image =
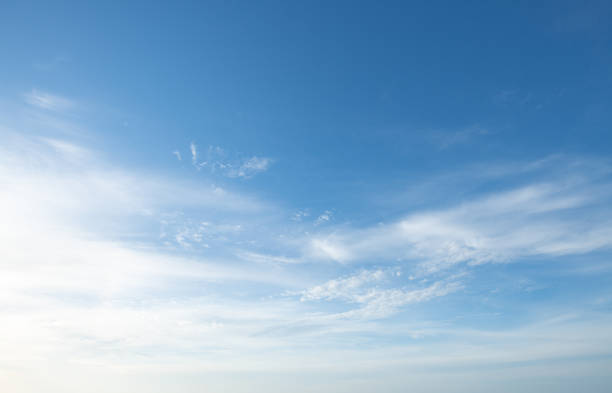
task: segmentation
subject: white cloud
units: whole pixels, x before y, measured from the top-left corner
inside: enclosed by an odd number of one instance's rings
[[[395,313],[403,306],[414,303],[418,303],[428,301],[437,297],[441,297],[463,288],[463,285],[459,282],[437,282],[429,286],[421,289],[408,290],[400,289],[372,290],[357,297],[357,301],[365,306],[358,309],[351,310],[341,314],[343,317],[352,318],[370,319],[375,318],[385,318]]]
[[[90,150],[78,145],[63,140],[51,138],[41,138],[41,140],[53,148],[57,152],[62,155],[65,160],[72,162],[82,162],[87,160],[93,158],[93,154]]]
[[[299,211],[295,212],[291,218],[294,221],[301,221],[306,217],[310,216],[310,213],[306,210],[297,210]]]
[[[182,157],[181,153],[177,150],[175,150],[171,153],[176,156],[177,160],[182,161]]]
[[[363,229],[331,228],[332,234],[313,234],[305,254],[315,257],[347,262],[372,258],[391,260],[399,259],[419,261],[424,269],[434,271],[463,261],[472,264],[509,261],[520,257],[545,255],[552,256],[582,253],[612,246],[612,215],[604,207],[612,195],[612,185],[588,174],[576,174],[565,179],[548,182],[540,182],[497,193],[448,208],[412,214],[393,223]],[[585,214],[598,218],[585,221]]]
[[[218,146],[210,146],[206,152],[206,160],[198,162],[197,146],[192,142],[190,148],[192,155],[192,163],[197,169],[206,168],[212,173],[221,175],[232,178],[250,178],[261,172],[267,171],[272,163],[271,158],[254,156],[246,158],[230,153]]]
[[[249,178],[261,172],[266,171],[269,167],[271,163],[271,159],[264,157],[258,157],[254,156],[248,159],[247,159],[241,163],[237,169],[233,169],[228,172],[228,176],[233,177],[238,177]]]
[[[331,220],[332,216],[333,213],[329,210],[327,210],[319,216],[315,221],[314,225],[319,225],[327,222]]]
[[[217,245],[224,244],[231,244],[239,242],[239,237],[245,229],[241,224],[219,223],[204,221],[194,221],[190,218],[182,217],[171,219],[170,217],[163,219],[164,233],[175,231],[174,238],[179,245],[186,248],[192,248],[197,245],[198,247],[209,248],[213,243]]]
[[[417,303],[426,301],[449,294],[462,288],[462,284],[458,280],[456,275],[445,281],[438,281],[426,287],[415,289],[381,287],[379,284],[391,282],[399,277],[397,271],[377,269],[372,271],[366,270],[357,274],[328,281],[323,284],[312,287],[302,292],[301,301],[324,300],[328,301],[339,300],[359,304],[358,308],[332,315],[333,318],[375,319],[387,317],[397,312],[401,307],[411,303]]]
[[[303,300],[317,300],[324,299],[326,300],[341,299],[352,301],[358,301],[360,291],[364,285],[372,283],[380,282],[388,276],[388,272],[379,269],[374,271],[365,270],[355,275],[331,280],[303,291],[301,298]]]
[[[301,262],[299,259],[284,256],[276,255],[272,255],[253,252],[245,251],[237,252],[237,256],[244,260],[262,264],[295,264]]]
[[[25,101],[29,104],[33,106],[47,110],[60,111],[70,109],[75,106],[73,101],[67,99],[62,97],[37,90],[33,89],[31,92],[24,94]]]
[[[197,152],[197,148],[194,142],[191,142],[190,145],[190,149],[192,157],[192,164],[195,165],[197,164],[198,155]]]
[[[332,235],[324,238],[318,237],[311,239],[310,245],[309,254],[316,258],[329,259],[339,262],[344,262],[355,258],[351,251],[351,246],[347,246],[343,241],[339,241],[339,239]]]

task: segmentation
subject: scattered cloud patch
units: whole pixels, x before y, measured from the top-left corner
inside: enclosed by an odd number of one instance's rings
[[[305,210],[297,210],[299,211],[295,212],[291,218],[294,221],[300,222],[301,221],[305,218],[310,216],[310,215],[309,211]]]
[[[310,288],[302,292],[301,301],[311,300],[329,300],[340,299],[352,301],[356,302],[362,289],[366,284],[377,283],[388,277],[389,273],[379,269],[373,271],[369,270],[365,270],[357,274],[328,281],[323,284]]]
[[[270,158],[253,156],[253,157],[246,159],[235,168],[230,164],[229,169],[226,174],[230,177],[235,177],[248,178],[252,177],[257,174],[266,171],[269,167],[271,163]]]
[[[321,225],[321,224],[329,222],[332,218],[333,213],[329,210],[327,210],[318,216],[314,223],[316,225]]]
[[[405,305],[429,301],[435,298],[442,297],[462,289],[463,285],[459,282],[436,282],[433,284],[421,289],[408,290],[406,289],[398,289],[372,290],[356,298],[357,302],[363,305],[362,307],[342,313],[341,316],[346,318],[375,319],[386,318],[398,312]]]
[[[233,224],[213,223],[204,221],[194,226],[184,227],[180,232],[183,236],[183,238],[188,238],[193,243],[203,244],[202,247],[209,248],[211,242],[219,243],[222,242],[228,242],[234,239],[236,235],[240,234],[243,230],[243,226],[239,224]]]
[[[336,317],[346,318],[373,319],[385,318],[397,312],[402,306],[412,303],[424,302],[457,291],[463,287],[455,275],[451,280],[438,281],[428,286],[416,289],[399,288],[390,286],[400,275],[400,271],[377,269],[379,270],[365,270],[353,275],[328,281],[323,284],[309,288],[301,293],[301,301],[323,300],[328,301],[342,301],[359,305],[359,307],[339,314],[335,314]],[[388,286],[381,286],[384,282]]]
[[[256,156],[247,157],[237,154],[233,154],[218,146],[209,146],[205,154],[205,159],[201,161],[196,145],[192,142],[190,146],[192,157],[192,164],[199,170],[206,168],[213,174],[217,174],[231,178],[240,178],[247,179],[268,170],[272,163],[272,158]]]

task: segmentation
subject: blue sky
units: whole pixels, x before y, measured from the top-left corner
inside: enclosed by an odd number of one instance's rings
[[[0,266],[0,383],[13,392],[325,392],[605,392],[612,381],[612,160],[612,42],[612,7],[605,2],[237,2],[43,2],[5,2],[0,7],[0,213]]]

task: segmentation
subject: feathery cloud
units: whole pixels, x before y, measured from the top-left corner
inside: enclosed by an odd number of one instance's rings
[[[453,276],[452,280],[438,281],[426,287],[415,289],[384,287],[377,285],[397,279],[400,275],[398,270],[365,270],[351,276],[334,279],[308,289],[301,293],[301,301],[323,300],[330,301],[339,300],[359,304],[358,308],[336,314],[335,317],[347,318],[374,319],[387,317],[395,313],[404,305],[427,301],[437,297],[444,296],[462,288],[462,284],[457,280],[458,276]]]
[[[312,256],[346,262],[371,258],[418,260],[425,270],[435,271],[462,262],[477,264],[489,262],[504,262],[528,256],[552,256],[578,254],[612,246],[612,216],[605,206],[612,197],[612,184],[602,175],[580,172],[566,178],[535,183],[496,193],[448,208],[415,213],[395,222],[362,229],[331,228],[331,233],[313,234],[307,253]],[[583,214],[595,215],[596,219],[584,222]]]
[[[269,169],[272,162],[271,158],[254,156],[246,158],[236,154],[232,154],[218,146],[209,146],[205,153],[206,158],[202,161],[198,161],[199,157],[196,144],[193,141],[190,145],[192,157],[192,164],[199,170],[203,168],[207,168],[211,174],[219,174],[231,178],[240,178],[247,179],[252,177]]]
[[[194,142],[191,142],[190,145],[190,150],[192,158],[192,164],[195,165],[197,164],[198,155],[197,150],[197,148]]]
[[[75,106],[74,102],[65,98],[55,95],[40,91],[34,88],[31,92],[24,94],[25,101],[29,104],[36,107],[48,110],[57,111],[63,110],[70,109]]]

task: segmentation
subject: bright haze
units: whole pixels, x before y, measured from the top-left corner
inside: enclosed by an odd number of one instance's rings
[[[605,1],[174,1],[3,1],[0,10],[0,391],[10,393],[306,393],[532,393],[609,392],[612,385],[612,3]]]

